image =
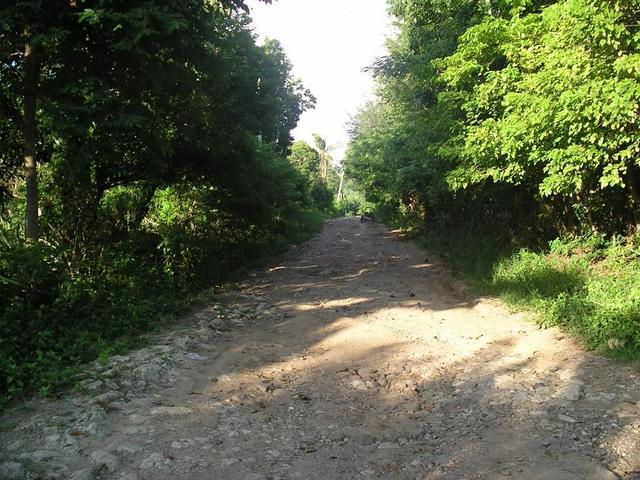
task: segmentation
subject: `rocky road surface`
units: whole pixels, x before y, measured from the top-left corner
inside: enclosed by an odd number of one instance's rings
[[[640,378],[637,366],[617,362],[584,352],[558,330],[541,330],[520,315],[510,314],[495,302],[466,295],[442,263],[426,260],[426,254],[400,234],[357,218],[328,221],[322,234],[291,252],[270,270],[256,274],[245,288],[180,321],[168,332],[155,336],[151,346],[88,368],[79,391],[71,391],[57,399],[35,400],[13,407],[0,418],[0,479],[140,480],[413,479],[454,479],[599,480],[640,478]]]

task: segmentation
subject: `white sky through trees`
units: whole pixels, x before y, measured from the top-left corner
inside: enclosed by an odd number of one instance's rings
[[[270,6],[255,0],[248,0],[255,31],[261,39],[265,37],[274,38],[280,41],[294,67],[294,76],[301,78],[305,86],[311,90],[318,100],[316,109],[304,114],[294,134],[295,138],[305,140],[313,145],[312,133],[317,133],[325,137],[330,145],[339,144],[331,153],[335,160],[341,160],[348,140],[347,123],[361,105],[373,95],[374,85],[370,74],[362,71],[377,58],[385,54],[384,41],[391,31],[391,21],[386,12],[386,0],[275,0]]]

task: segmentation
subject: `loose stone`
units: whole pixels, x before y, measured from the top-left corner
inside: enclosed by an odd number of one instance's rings
[[[23,464],[16,462],[11,461],[0,464],[0,479],[7,480],[21,480],[25,476],[26,472],[25,468]]]

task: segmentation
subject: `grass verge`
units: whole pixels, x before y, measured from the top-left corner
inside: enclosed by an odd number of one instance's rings
[[[544,249],[535,250],[519,248],[488,233],[457,232],[446,235],[423,231],[419,236],[430,250],[441,255],[451,263],[477,293],[495,296],[512,308],[531,311],[537,322],[544,326],[558,326],[578,339],[589,349],[608,355],[630,359],[640,359],[640,238],[607,238],[596,236],[554,240]]]

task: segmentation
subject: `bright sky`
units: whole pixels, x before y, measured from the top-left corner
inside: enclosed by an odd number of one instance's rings
[[[312,134],[317,133],[326,138],[330,145],[339,145],[331,153],[335,160],[341,160],[348,140],[347,125],[350,118],[365,101],[373,96],[374,85],[370,74],[363,72],[364,68],[372,64],[376,58],[385,55],[385,38],[391,34],[391,21],[386,12],[386,0],[275,0],[270,6],[255,0],[248,0],[255,31],[262,38],[266,37],[279,39],[294,67],[293,74],[302,80],[306,88],[310,89],[317,99],[317,108],[304,114],[294,134],[294,138],[305,140],[313,145]]]

